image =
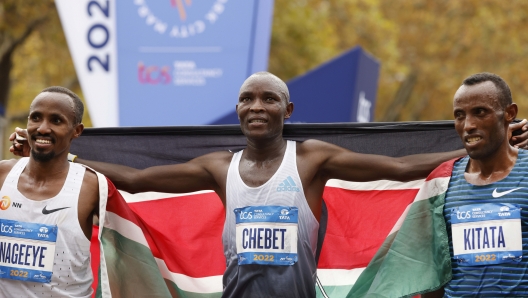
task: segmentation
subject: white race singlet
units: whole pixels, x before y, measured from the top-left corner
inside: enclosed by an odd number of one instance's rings
[[[70,168],[62,189],[55,197],[41,201],[35,201],[27,198],[18,191],[17,186],[20,175],[26,166],[30,158],[21,158],[9,173],[0,191],[0,297],[91,297],[93,291],[91,287],[93,279],[90,263],[90,242],[83,233],[78,218],[78,203],[80,190],[86,169],[82,165],[70,163]]]
[[[315,297],[316,264],[315,259],[319,225],[307,203],[297,168],[296,157],[296,142],[288,141],[282,163],[275,174],[263,185],[256,187],[250,187],[245,184],[239,174],[239,167],[242,151],[235,153],[228,171],[226,193],[226,220],[223,233],[223,243],[227,266],[223,279],[224,290],[223,297],[298,297],[306,298]]]

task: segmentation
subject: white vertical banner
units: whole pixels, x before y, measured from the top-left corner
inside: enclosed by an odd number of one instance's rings
[[[117,61],[116,26],[116,5],[115,0],[55,0],[73,61],[88,108],[92,122],[95,127],[106,127],[119,126]]]

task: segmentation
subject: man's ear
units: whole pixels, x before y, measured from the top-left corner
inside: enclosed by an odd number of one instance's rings
[[[288,119],[290,118],[292,113],[293,113],[294,107],[294,106],[293,102],[290,102],[287,104],[286,111],[284,119]]]
[[[74,138],[78,138],[82,133],[84,129],[84,124],[82,123],[78,123],[80,124],[77,124],[74,130],[75,130],[73,137]]]
[[[505,110],[505,120],[509,123],[511,123],[517,116],[518,111],[518,107],[515,103],[511,103]]]

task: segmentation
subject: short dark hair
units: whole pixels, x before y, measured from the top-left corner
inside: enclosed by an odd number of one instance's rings
[[[483,72],[481,73],[474,74],[468,77],[463,81],[463,85],[470,86],[478,84],[484,82],[489,81],[493,82],[493,83],[498,90],[498,94],[497,94],[499,101],[500,105],[504,108],[513,103],[511,92],[509,87],[505,81],[501,77],[497,75],[492,73]]]
[[[53,86],[45,88],[41,92],[41,93],[48,92],[60,93],[68,95],[72,100],[74,105],[74,123],[75,125],[81,123],[82,121],[84,110],[84,105],[80,98],[73,92],[67,88],[59,86]]]

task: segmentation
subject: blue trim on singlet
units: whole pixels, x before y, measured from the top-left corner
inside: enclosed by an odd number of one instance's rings
[[[464,179],[464,174],[469,158],[465,157],[455,163],[447,192],[444,213],[448,235],[453,277],[445,286],[445,297],[493,297],[516,296],[528,297],[528,190],[528,178],[525,173],[528,173],[528,152],[524,150],[519,150],[517,161],[514,167],[506,178],[488,185],[480,186],[471,185]],[[451,208],[471,204],[500,203],[517,204],[521,209],[522,251],[522,259],[518,262],[476,266],[461,266],[453,257],[453,247],[451,231]],[[518,187],[522,188],[495,199],[492,194],[496,188],[499,193]]]

